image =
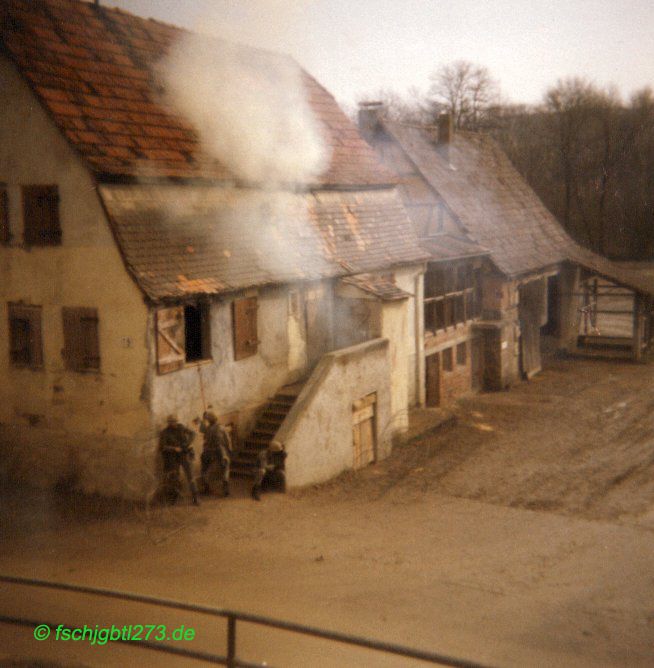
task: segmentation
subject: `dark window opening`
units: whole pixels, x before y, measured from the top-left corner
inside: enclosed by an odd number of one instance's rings
[[[460,264],[454,266],[444,267],[431,267],[425,275],[424,284],[424,308],[425,330],[434,332],[461,324],[479,316],[481,312],[481,301],[479,289],[480,273],[469,264]]]
[[[19,365],[30,365],[31,361],[30,340],[30,323],[28,319],[16,318],[11,321],[11,358],[13,363]]]
[[[41,307],[9,304],[9,338],[11,363],[16,366],[35,368],[41,367],[43,363],[41,332]]]
[[[57,186],[24,186],[22,190],[23,194],[24,238],[26,244],[37,246],[60,245],[62,237],[59,216],[59,199]]]
[[[209,314],[209,306],[204,304],[197,305],[188,305],[184,307],[185,357],[186,362],[193,362],[211,358],[210,347]]]
[[[6,187],[4,184],[0,184],[0,244],[8,244],[11,239],[11,235],[9,223],[9,206],[8,195]]]
[[[456,352],[456,357],[457,365],[465,365],[467,361],[467,344],[464,342],[457,345]]]
[[[448,348],[443,351],[442,356],[442,363],[444,371],[453,371],[453,348]]]

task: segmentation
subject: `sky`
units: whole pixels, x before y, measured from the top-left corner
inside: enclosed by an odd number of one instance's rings
[[[100,0],[103,5],[120,7],[137,14],[289,53],[347,107],[385,88],[406,96],[413,87],[423,93],[429,90],[430,76],[439,66],[460,59],[484,65],[499,83],[505,99],[517,103],[538,103],[547,88],[563,77],[583,76],[603,87],[613,84],[624,97],[645,86],[654,86],[654,0],[220,0]]]

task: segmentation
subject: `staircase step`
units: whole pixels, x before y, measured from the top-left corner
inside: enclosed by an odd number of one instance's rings
[[[302,389],[302,383],[291,386],[286,386],[275,395],[267,404],[255,424],[253,431],[244,439],[242,449],[235,453],[232,459],[230,471],[235,478],[247,478],[252,479],[256,476],[257,462],[260,452],[267,449],[296,401],[298,396]],[[283,467],[283,458],[280,463]]]
[[[255,431],[272,431],[272,433],[276,433],[281,423],[272,422],[265,420],[260,420],[256,421],[255,427]]]
[[[273,402],[287,407],[291,406],[296,400],[298,396],[287,394],[278,394],[273,397]]]
[[[245,464],[256,465],[260,450],[246,450],[241,450],[233,457],[232,462],[238,464]]]
[[[230,469],[230,477],[238,478],[243,479],[254,479],[255,475],[255,471],[250,467],[241,467],[235,467]]]
[[[273,430],[263,430],[256,428],[249,437],[251,438],[263,441],[269,441],[273,439],[278,430],[277,429]]]
[[[273,422],[279,424],[283,422],[288,414],[288,411],[274,410],[268,409],[263,413],[262,413],[259,419],[268,422]]]
[[[274,399],[268,403],[267,409],[278,411],[285,415],[289,412],[292,407],[294,402],[288,402],[278,401]]]
[[[260,450],[269,448],[270,443],[271,439],[264,439],[253,437],[249,437],[244,442],[244,449]]]

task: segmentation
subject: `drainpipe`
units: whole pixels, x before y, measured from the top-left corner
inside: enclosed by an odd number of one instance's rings
[[[414,298],[415,300],[414,318],[415,322],[415,342],[416,358],[415,362],[416,384],[416,404],[423,408],[425,404],[425,377],[424,340],[423,299],[424,274],[425,266],[422,271],[416,275],[415,280]]]

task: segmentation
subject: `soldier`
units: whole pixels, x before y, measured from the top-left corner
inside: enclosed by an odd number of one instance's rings
[[[199,505],[196,488],[192,473],[190,460],[193,456],[193,451],[190,446],[195,436],[194,432],[180,423],[175,415],[169,415],[167,419],[167,427],[161,431],[159,445],[163,460],[164,475],[172,472],[177,473],[181,464],[187,479],[192,498],[193,505]]]
[[[219,424],[217,416],[213,412],[209,411],[203,414],[202,422],[196,418],[196,423],[200,422],[200,431],[204,437],[203,451],[201,457],[201,474],[205,492],[209,492],[208,473],[212,463],[216,462],[220,470],[224,496],[229,496],[230,492],[229,487],[230,466],[232,451],[232,446],[229,434],[223,426]]]
[[[283,463],[286,457],[286,453],[280,443],[273,441],[267,449],[261,451],[257,457],[257,467],[254,484],[251,491],[252,498],[257,501],[261,500],[262,485],[265,477],[269,474],[275,473],[283,479]]]

